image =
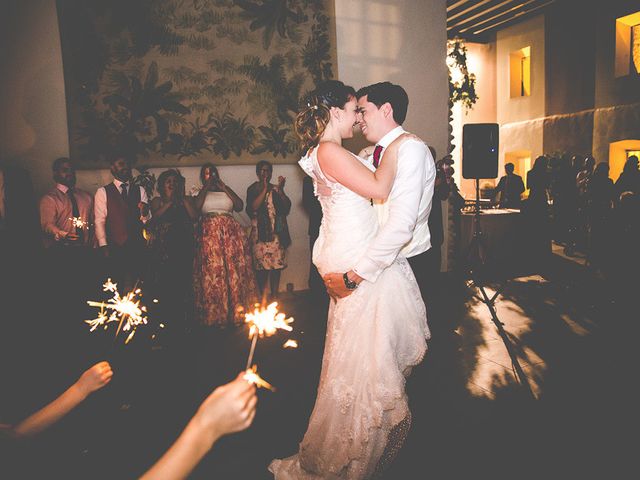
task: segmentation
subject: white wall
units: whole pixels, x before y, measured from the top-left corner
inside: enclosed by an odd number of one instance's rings
[[[496,59],[497,73],[497,121],[501,125],[545,116],[545,42],[544,15],[540,15],[506,28],[497,32],[497,55]],[[531,46],[531,96],[510,98],[509,54],[527,46]]]
[[[404,127],[418,135],[434,148],[438,159],[448,153],[448,75],[446,63],[446,0],[335,0],[336,28],[338,51],[338,78],[356,88],[382,81],[390,81],[404,87],[409,97],[409,108]],[[345,142],[345,146],[356,152],[367,142],[359,134],[353,141]],[[443,270],[448,269],[447,249],[443,247]],[[445,230],[445,247],[449,240],[449,234]]]
[[[335,0],[339,78],[357,87],[387,79],[406,88],[411,102],[405,127],[419,135],[435,148],[439,156],[445,155],[447,145],[447,109],[448,89],[445,59],[446,49],[446,2],[442,0]],[[68,156],[68,136],[61,51],[55,0],[31,0],[23,2],[9,2],[0,19],[0,40],[3,46],[0,58],[0,109],[3,113],[0,128],[0,158],[29,169],[38,196],[51,187],[51,163],[57,156]],[[274,176],[283,175],[287,177],[286,191],[294,204],[288,220],[293,243],[288,254],[288,268],[282,273],[281,288],[292,282],[295,290],[307,289],[309,258],[307,230],[308,220],[301,206],[302,173],[297,165],[274,165]],[[247,187],[256,178],[253,166],[220,166],[220,172],[225,181],[244,199]],[[106,170],[78,171],[79,185],[92,192],[99,186],[109,182],[111,177]],[[189,180],[195,182],[198,168],[177,166]],[[246,222],[246,216],[242,213],[239,220]]]
[[[339,79],[357,88],[381,81],[391,81],[404,87],[409,96],[409,107],[405,127],[418,135],[434,148],[440,157],[446,154],[448,138],[447,120],[448,110],[448,91],[446,57],[446,1],[439,0],[335,0]]]
[[[60,42],[55,1],[51,0],[30,0],[22,2],[3,2],[3,13],[0,17],[0,132],[0,159],[29,169],[36,192],[42,193],[51,180],[51,163],[56,157],[68,155],[68,137],[64,82]]]

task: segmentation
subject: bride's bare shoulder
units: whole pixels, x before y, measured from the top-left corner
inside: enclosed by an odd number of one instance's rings
[[[340,145],[336,143],[332,142],[321,142],[317,148],[317,152],[318,160],[322,162],[325,161],[329,161],[343,157],[349,155],[349,151],[344,148]]]

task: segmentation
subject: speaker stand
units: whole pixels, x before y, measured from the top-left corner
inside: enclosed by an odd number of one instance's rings
[[[517,380],[531,398],[536,399],[528,379],[519,363],[517,354],[508,333],[504,330],[504,325],[499,319],[495,307],[495,302],[501,291],[501,286],[497,287],[495,293],[490,297],[486,291],[484,279],[485,275],[486,250],[486,246],[480,226],[480,210],[479,179],[476,177],[476,196],[474,212],[473,231],[473,236],[467,249],[468,273],[471,280],[467,282],[467,286],[477,288],[482,296],[474,295],[475,298],[484,303],[490,313],[492,322],[494,323],[511,359],[512,367]]]

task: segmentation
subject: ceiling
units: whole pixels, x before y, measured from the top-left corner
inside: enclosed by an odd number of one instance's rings
[[[484,43],[491,41],[495,38],[495,32],[501,29],[535,15],[542,13],[544,9],[558,0],[447,0],[447,37],[451,39],[457,36],[469,41]]]

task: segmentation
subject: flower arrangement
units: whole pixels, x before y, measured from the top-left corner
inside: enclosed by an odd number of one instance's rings
[[[459,38],[455,38],[447,41],[447,64],[449,71],[449,94],[451,105],[460,102],[467,109],[471,109],[479,98],[475,89],[475,83],[476,79],[474,74],[468,72],[467,63],[467,50],[463,40]]]

